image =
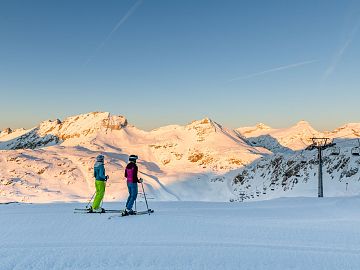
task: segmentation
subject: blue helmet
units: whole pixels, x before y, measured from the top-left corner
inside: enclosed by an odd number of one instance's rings
[[[96,161],[99,162],[104,162],[104,156],[103,155],[99,155],[96,157]]]

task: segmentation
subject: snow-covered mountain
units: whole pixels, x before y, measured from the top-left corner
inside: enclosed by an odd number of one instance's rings
[[[108,113],[98,112],[94,112],[86,114],[70,117],[61,122],[59,119],[53,120],[48,120],[41,123],[38,126],[28,130],[21,129],[14,132],[9,128],[0,133],[0,149],[4,150],[21,149],[33,149],[41,147],[54,145],[66,142],[65,145],[74,145],[79,144],[94,138],[97,134],[99,132],[103,130],[118,130],[127,126],[127,120],[121,116],[112,116]]]
[[[92,169],[95,156],[101,153],[105,155],[107,172],[112,180],[108,181],[108,200],[123,198],[127,192],[123,176],[123,172],[130,154],[136,154],[140,157],[139,166],[148,189],[152,197],[165,200],[227,200],[231,192],[230,179],[227,185],[224,179],[216,177],[230,170],[244,166],[261,157],[271,154],[267,149],[250,146],[238,132],[230,130],[207,118],[193,122],[185,126],[176,125],[163,127],[149,132],[140,130],[129,124],[123,116],[113,116],[108,113],[90,113],[59,120],[42,122],[39,126],[29,130],[23,130],[14,137],[14,133],[3,134],[0,139],[1,149],[10,149],[1,151],[0,164],[0,179],[2,200],[44,201],[63,200],[78,200],[87,198],[93,191],[93,182]]]
[[[299,196],[317,196],[319,166],[318,165],[318,153],[316,149],[309,151],[299,151],[292,154],[287,154],[279,153],[266,157],[247,166],[239,170],[236,174],[232,173],[233,177],[234,197],[235,201],[252,199],[259,200],[290,196],[294,197]],[[323,153],[323,174],[324,196],[348,196],[360,194],[360,157],[351,153],[352,147],[343,146],[339,155],[332,155],[332,149],[328,148]]]
[[[19,129],[15,130],[7,129],[0,133],[0,201],[17,201],[38,202],[80,200],[87,200],[94,192],[92,171],[95,157],[99,154],[104,154],[107,173],[111,176],[108,182],[105,200],[118,200],[126,197],[127,189],[124,181],[123,172],[130,154],[136,154],[140,157],[139,166],[149,197],[159,200],[198,200],[217,201],[240,200],[240,196],[250,199],[264,199],[282,196],[316,194],[316,165],[315,152],[303,150],[311,143],[311,137],[326,135],[335,139],[342,153],[337,156],[325,155],[325,182],[331,179],[335,187],[345,179],[358,180],[359,176],[356,167],[360,164],[351,153],[360,132],[360,124],[349,124],[333,131],[322,134],[313,129],[308,122],[302,121],[292,127],[285,129],[274,129],[262,124],[256,126],[230,130],[208,118],[196,121],[184,126],[176,125],[166,126],[150,131],[143,131],[128,123],[125,117],[102,112],[95,112],[71,117],[64,120],[45,121],[30,130]],[[265,186],[268,191],[272,182],[274,193],[262,192]],[[357,187],[350,192],[360,193]],[[338,194],[332,189],[331,194]]]
[[[263,147],[268,149],[273,152],[285,152],[291,150],[300,150],[305,148],[312,143],[311,138],[314,137],[321,137],[324,135],[322,133],[317,131],[306,121],[299,121],[296,125],[289,128],[279,129],[275,129],[261,123],[253,127],[244,127],[236,129],[243,135],[254,145]]]
[[[329,132],[325,132],[325,136],[333,138],[360,138],[360,123],[349,123],[334,130]]]
[[[318,161],[317,150],[304,150],[313,143],[311,137],[327,137],[337,144],[323,151],[323,168],[324,190],[325,196],[353,195],[360,193],[360,157],[352,154],[352,149],[359,146],[358,141],[360,134],[360,124],[354,123],[348,124],[329,132],[317,132],[307,121],[300,121],[293,127],[282,129],[274,129],[261,123],[253,127],[247,127],[236,129],[254,145],[261,146],[271,150],[274,154],[252,163],[241,169],[236,173],[232,172],[234,192],[234,200],[253,199],[266,199],[284,196],[316,196],[318,180]]]

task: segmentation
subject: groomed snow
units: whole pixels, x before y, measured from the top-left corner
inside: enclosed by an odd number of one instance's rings
[[[215,269],[271,269],[328,270],[359,269],[360,261],[360,214],[359,210],[360,196],[346,198],[283,198],[269,201],[242,203],[168,202],[149,202],[156,212],[150,216],[147,215],[108,219],[112,214],[73,214],[73,208],[84,206],[83,204],[60,203],[46,204],[18,204],[0,205],[0,222],[1,226],[0,245],[0,270],[79,269]],[[123,207],[123,203],[104,203],[105,208],[118,209]],[[138,208],[145,208],[144,203],[138,202]]]

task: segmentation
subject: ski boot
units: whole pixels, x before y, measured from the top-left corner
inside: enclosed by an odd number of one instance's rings
[[[136,212],[131,209],[125,209],[122,214],[122,216],[136,215]]]
[[[107,211],[103,208],[99,207],[98,209],[94,209],[91,207],[88,212],[91,213],[104,213]]]

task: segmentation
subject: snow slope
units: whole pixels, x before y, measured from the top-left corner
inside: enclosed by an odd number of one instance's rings
[[[233,177],[232,187],[234,187],[235,201],[248,200],[259,200],[275,198],[287,196],[295,197],[302,196],[317,196],[318,180],[318,163],[317,150],[297,152],[291,154],[282,154],[280,153],[270,156],[264,158],[236,171],[233,171],[229,177]],[[360,194],[360,157],[351,154],[351,147],[342,145],[340,155],[331,155],[331,148],[324,150],[323,155],[323,176],[324,196],[352,196]]]
[[[156,202],[150,201],[150,205],[156,212],[150,216],[147,215],[108,219],[111,214],[73,214],[72,209],[80,204],[22,204],[0,205],[2,230],[0,237],[0,270],[43,270],[52,269],[56,270],[79,269],[83,270],[118,269],[182,269],[204,269],[208,270],[229,269],[246,269],[269,270],[279,269],[320,270],[359,269],[360,259],[360,235],[357,230],[360,226],[359,197],[345,198],[285,198],[269,201],[246,203]],[[106,203],[105,208],[122,208],[123,203]],[[138,202],[139,207],[144,208],[144,204]]]

